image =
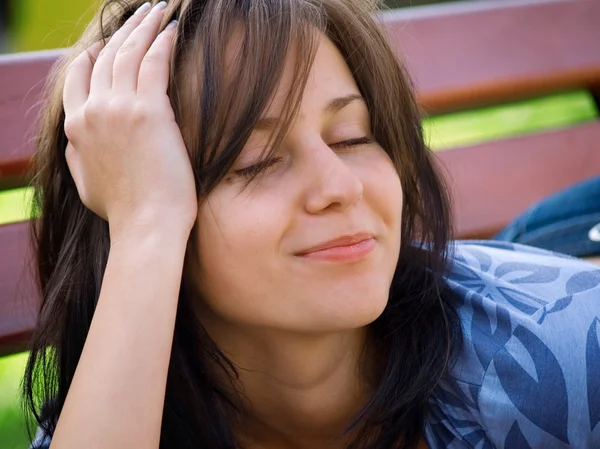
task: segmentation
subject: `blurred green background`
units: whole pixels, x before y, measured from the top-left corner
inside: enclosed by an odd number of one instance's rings
[[[572,92],[520,103],[425,119],[424,126],[427,140],[432,148],[437,151],[459,145],[465,145],[522,134],[549,128],[558,128],[593,119],[598,113],[593,100],[587,92]],[[4,4],[4,17],[2,21],[5,27],[2,43],[4,51],[28,51],[68,46],[78,37],[100,2],[95,0],[13,0]],[[23,415],[18,396],[21,377],[26,359],[26,353],[0,358],[0,449],[22,449],[28,446]],[[29,188],[0,192],[0,224],[25,220],[28,216],[28,202],[31,195]],[[388,0],[391,6],[404,6],[408,4],[431,3],[436,0]]]
[[[101,5],[101,0],[1,0],[7,3],[7,16],[5,21],[7,26],[6,51],[29,51],[62,47],[68,46],[73,43],[81,33],[97,8]]]

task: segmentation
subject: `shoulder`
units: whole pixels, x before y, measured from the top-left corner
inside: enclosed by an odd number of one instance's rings
[[[430,440],[439,439],[431,447],[540,447],[551,448],[574,447],[579,448],[600,447],[600,343],[600,268],[580,260],[516,244],[487,242],[455,242],[447,281],[454,294],[453,300],[461,318],[465,342],[456,364],[435,392],[428,428]]]

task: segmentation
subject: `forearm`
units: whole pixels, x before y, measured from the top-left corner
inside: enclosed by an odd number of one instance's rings
[[[122,239],[111,248],[98,303],[86,342],[52,441],[52,449],[98,448],[107,449],[158,448],[166,383],[185,249],[186,239],[181,234],[153,231]]]

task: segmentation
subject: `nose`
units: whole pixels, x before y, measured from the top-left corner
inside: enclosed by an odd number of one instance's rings
[[[317,214],[327,211],[345,211],[355,204],[363,197],[363,184],[361,180],[346,162],[324,142],[311,152],[306,169],[310,181],[308,185],[305,208],[310,214]]]

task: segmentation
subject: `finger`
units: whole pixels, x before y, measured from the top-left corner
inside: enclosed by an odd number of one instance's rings
[[[131,33],[117,52],[114,62],[113,71],[113,79],[112,90],[114,95],[128,94],[137,90],[140,66],[147,53],[157,38],[166,6],[166,2],[159,2],[145,18],[141,24]]]
[[[144,3],[125,23],[122,27],[113,34],[109,42],[101,52],[92,72],[90,90],[100,94],[105,93],[111,89],[112,85],[112,76],[114,60],[117,52],[123,43],[131,33],[143,20],[149,11],[150,3]]]
[[[170,61],[174,39],[176,32],[177,21],[174,20],[168,24],[155,40],[142,61],[139,72],[137,92],[139,96],[151,97],[157,95],[165,95],[167,91],[170,74]]]
[[[95,61],[104,46],[104,42],[100,41],[91,46],[76,57],[69,66],[66,72],[63,94],[63,104],[66,115],[77,109],[85,103],[89,95],[90,87],[90,81]]]

